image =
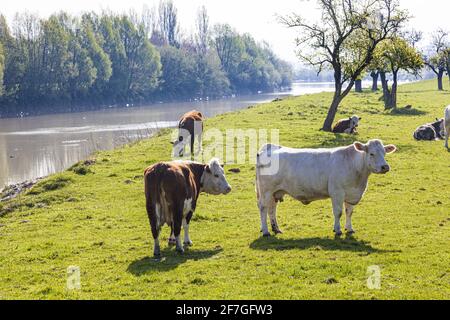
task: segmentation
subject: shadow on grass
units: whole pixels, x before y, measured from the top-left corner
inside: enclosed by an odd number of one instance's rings
[[[296,250],[304,250],[314,248],[326,251],[345,251],[354,252],[377,253],[400,252],[396,251],[383,250],[372,247],[369,243],[356,240],[354,237],[348,236],[345,239],[337,238],[333,239],[327,238],[291,239],[281,239],[273,237],[269,238],[260,238],[251,243],[250,248],[254,250],[260,250],[264,251],[273,250],[279,251]]]
[[[428,114],[428,112],[427,112],[413,108],[397,108],[390,111],[392,112],[386,113],[386,115],[395,116],[419,116]]]
[[[127,269],[127,271],[136,276],[141,276],[151,272],[166,272],[174,269],[180,265],[188,261],[196,261],[208,259],[222,252],[222,249],[209,250],[199,251],[192,250],[188,250],[183,254],[179,254],[172,250],[167,249],[162,252],[162,259],[156,259],[152,257],[146,257],[135,261],[131,263]]]
[[[352,144],[356,141],[358,140],[358,135],[339,134],[335,134],[335,137],[320,142],[322,143],[311,146],[308,147],[312,148],[331,148],[336,147],[347,146]]]

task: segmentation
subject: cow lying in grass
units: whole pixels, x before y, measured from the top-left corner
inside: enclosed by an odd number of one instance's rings
[[[154,256],[159,258],[160,254],[159,234],[162,226],[166,224],[171,227],[171,235],[169,241],[169,245],[176,245],[176,250],[181,253],[185,252],[180,237],[182,225],[184,229],[184,245],[188,247],[192,245],[189,235],[189,225],[197,204],[198,196],[203,192],[214,195],[227,194],[232,190],[225,177],[224,171],[217,159],[212,159],[208,165],[198,163],[177,161],[156,164],[146,169],[145,174],[145,185],[146,207],[154,240]]]
[[[433,123],[426,124],[419,127],[418,127],[414,133],[414,138],[419,141],[433,141],[443,139],[445,135],[444,124],[444,119],[435,119],[437,120]]]
[[[359,204],[367,188],[369,176],[373,174],[385,174],[389,172],[390,168],[385,159],[385,155],[395,152],[397,149],[394,145],[384,146],[380,140],[371,140],[366,145],[358,142],[347,147],[328,149],[294,149],[271,145],[265,145],[258,155],[257,164],[257,180],[256,187],[258,202],[261,218],[261,229],[264,236],[270,236],[267,224],[267,215],[270,216],[272,229],[275,234],[282,233],[278,225],[276,214],[277,204],[282,201],[285,195],[289,195],[306,205],[314,201],[331,198],[335,220],[334,231],[338,236],[342,235],[340,221],[343,211],[344,203],[347,219],[346,228],[349,233],[355,233],[351,222],[354,207]]]
[[[445,146],[448,150],[449,149],[449,145],[448,143],[450,136],[450,105],[446,108],[445,113],[445,119],[444,123],[445,133],[444,131],[445,139]]]
[[[359,122],[363,119],[359,117],[355,115],[355,116],[351,117],[347,119],[340,120],[334,127],[332,131],[333,133],[340,134],[355,134],[359,125]]]

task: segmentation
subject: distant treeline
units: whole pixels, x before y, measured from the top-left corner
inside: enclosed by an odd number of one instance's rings
[[[199,8],[196,31],[191,35],[182,35],[178,23],[177,11],[171,1],[163,1],[157,9],[144,9],[142,14],[87,13],[76,17],[62,11],[44,20],[35,15],[26,13],[16,15],[10,26],[0,14],[0,114],[10,114],[19,110],[31,114],[70,110],[76,111],[86,107],[132,104],[168,100],[208,97],[213,98],[236,93],[252,93],[260,91],[270,91],[291,85],[292,75],[291,66],[278,58],[266,43],[258,43],[248,34],[239,34],[228,25],[210,26],[206,8]]]

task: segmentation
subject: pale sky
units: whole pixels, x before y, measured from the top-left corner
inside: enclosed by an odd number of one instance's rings
[[[275,52],[282,58],[291,62],[296,62],[294,39],[296,34],[295,30],[289,30],[277,23],[275,15],[295,12],[312,19],[317,16],[316,1],[312,0],[174,0],[175,5],[178,9],[179,19],[182,28],[186,33],[193,29],[197,9],[204,4],[209,12],[211,23],[228,23],[240,32],[247,32],[251,34],[258,40],[265,40],[271,44]],[[45,0],[1,0],[0,10],[10,21],[16,12],[30,11],[45,17],[56,11],[63,10],[76,14],[85,11],[100,11],[104,9],[110,9],[117,12],[126,12],[131,9],[139,11],[146,5],[151,8],[158,5],[160,0]],[[408,9],[414,18],[410,22],[410,26],[427,34],[440,27],[450,30],[450,20],[448,16],[450,9],[450,0],[400,0],[403,8]]]

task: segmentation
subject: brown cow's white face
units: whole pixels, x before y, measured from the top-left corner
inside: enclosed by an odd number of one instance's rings
[[[206,169],[202,177],[203,192],[214,195],[227,194],[231,192],[231,187],[225,178],[225,174],[223,168],[222,168],[218,159],[212,159]]]
[[[379,174],[385,174],[390,171],[390,167],[385,159],[385,155],[393,153],[397,151],[397,148],[393,145],[384,146],[380,140],[372,140],[367,143],[369,144],[364,144],[357,142],[354,145],[356,150],[365,154],[366,165],[372,173]]]

